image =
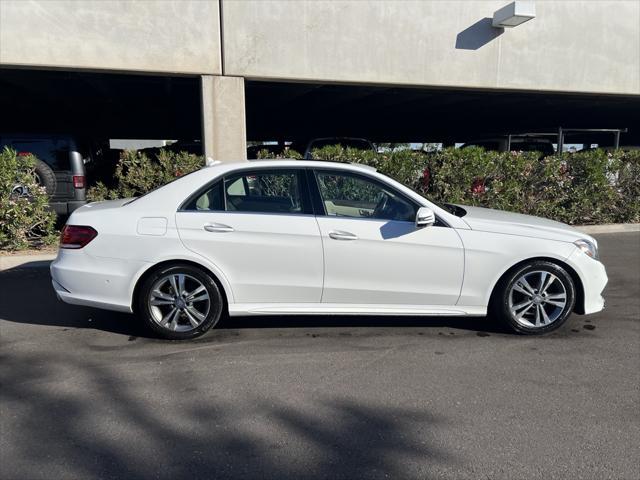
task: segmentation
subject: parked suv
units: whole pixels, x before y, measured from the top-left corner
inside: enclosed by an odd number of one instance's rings
[[[0,134],[0,149],[7,146],[15,150],[18,155],[25,155],[32,154],[38,159],[36,164],[35,171],[38,183],[44,186],[49,196],[49,203],[52,209],[59,215],[67,215],[86,203],[86,175],[83,157],[79,150],[78,142],[71,135],[31,134]]]

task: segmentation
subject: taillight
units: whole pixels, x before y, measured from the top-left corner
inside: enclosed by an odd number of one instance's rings
[[[69,249],[79,249],[84,247],[96,237],[98,233],[96,230],[89,226],[65,225],[61,231],[60,244],[60,248]]]
[[[74,188],[79,189],[85,188],[85,176],[83,175],[74,175],[73,178],[73,182]]]

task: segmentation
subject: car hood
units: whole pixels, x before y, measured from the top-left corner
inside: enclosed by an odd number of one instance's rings
[[[467,212],[462,218],[469,227],[474,230],[547,239],[570,242],[580,239],[587,239],[597,244],[592,237],[581,232],[575,228],[563,223],[538,217],[510,212],[478,207],[458,205]]]

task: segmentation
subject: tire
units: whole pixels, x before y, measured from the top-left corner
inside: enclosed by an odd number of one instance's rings
[[[44,162],[40,160],[36,160],[35,170],[36,180],[37,183],[45,188],[48,195],[52,196],[56,193],[57,183],[54,171]]]
[[[201,269],[185,264],[175,264],[160,268],[152,273],[146,278],[141,286],[137,300],[137,312],[148,328],[156,335],[162,338],[172,340],[183,340],[195,338],[202,335],[217,324],[224,309],[224,299],[218,286],[212,277]]]
[[[496,317],[511,329],[519,334],[534,335],[548,333],[561,327],[567,320],[574,308],[576,295],[575,286],[571,277],[562,267],[549,261],[535,260],[522,265],[508,273],[497,285],[490,306],[490,314]]]

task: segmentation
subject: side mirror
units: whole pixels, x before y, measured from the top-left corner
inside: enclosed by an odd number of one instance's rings
[[[417,228],[432,226],[435,222],[435,214],[431,208],[427,207],[420,207],[417,212],[416,217],[415,224]]]

